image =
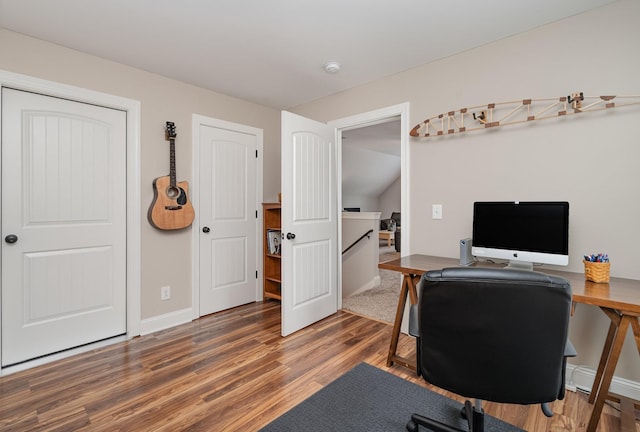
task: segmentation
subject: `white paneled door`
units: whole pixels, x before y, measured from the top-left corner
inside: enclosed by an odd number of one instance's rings
[[[2,366],[9,366],[42,356],[126,333],[126,112],[23,91],[2,88]]]
[[[199,124],[199,204],[198,217],[200,233],[199,238],[200,255],[199,268],[200,297],[199,302],[200,316],[256,301],[256,257],[257,253],[256,228],[256,154],[258,137],[252,133],[247,133],[229,128]]]
[[[285,237],[282,244],[282,335],[286,336],[337,311],[338,266],[337,221],[337,163],[335,129],[321,123],[287,112],[282,112],[282,231]]]

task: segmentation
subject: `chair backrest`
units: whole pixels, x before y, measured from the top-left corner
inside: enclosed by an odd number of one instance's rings
[[[536,272],[517,270],[478,268],[452,268],[426,272],[421,279],[419,307],[420,359],[421,373],[427,381],[437,386],[466,397],[506,403],[530,404],[554,401],[563,393],[565,359],[564,355],[571,305],[571,287],[567,280]]]
[[[401,226],[401,213],[399,212],[392,212],[390,218],[394,220],[396,224],[396,226]]]

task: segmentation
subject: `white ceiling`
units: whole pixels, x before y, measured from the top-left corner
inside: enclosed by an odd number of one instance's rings
[[[142,0],[0,0],[0,26],[18,32],[215,91],[278,109],[286,109],[448,56],[610,3],[615,0],[540,0],[530,1],[494,0]],[[329,61],[340,61],[343,70],[333,76],[324,72],[323,65]]]
[[[396,180],[400,177],[401,171],[401,127],[400,118],[387,122],[342,132],[342,190],[343,196],[353,197],[357,196],[371,198],[378,198]]]
[[[381,123],[369,126],[348,130],[342,132],[342,145],[359,147],[368,150],[400,158],[401,154],[401,147],[400,143],[401,133],[401,125],[399,116]]]

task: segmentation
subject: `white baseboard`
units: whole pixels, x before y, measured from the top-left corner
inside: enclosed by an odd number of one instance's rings
[[[365,284],[356,289],[356,290],[348,295],[348,297],[350,297],[359,294],[363,292],[377,287],[380,286],[381,280],[380,276],[378,275]]]
[[[128,340],[128,336],[118,336],[116,337],[70,349],[29,361],[13,366],[2,368],[0,370],[0,376],[4,376],[48,363],[82,353],[88,352],[92,350],[112,344]],[[144,335],[182,324],[192,321],[192,309],[189,308],[141,321],[140,335]]]
[[[189,308],[181,310],[162,315],[147,319],[141,321],[141,335],[145,335],[192,321],[193,317],[193,312],[192,308]]]
[[[6,367],[0,369],[0,376],[3,376],[22,371],[49,363],[83,353],[95,350],[102,347],[128,340],[127,336],[118,336],[107,339],[56,353],[48,355],[12,366]]]
[[[566,373],[566,382],[568,387],[571,386],[590,394],[595,378],[596,370],[583,366],[567,364]],[[613,393],[628,397],[635,400],[640,400],[640,383],[626,379],[618,377],[614,375],[609,391]]]

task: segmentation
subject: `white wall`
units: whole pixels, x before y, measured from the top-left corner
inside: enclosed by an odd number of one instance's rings
[[[342,216],[342,246],[344,251],[370,229],[374,229],[372,233],[358,242],[342,256],[342,297],[345,298],[372,288],[379,286],[380,282],[378,265],[379,259],[379,230],[380,212],[344,212]]]
[[[379,211],[377,197],[370,197],[362,195],[348,195],[342,194],[342,208],[360,208],[360,211],[364,212]]]
[[[612,256],[612,276],[640,279],[640,267],[637,262],[637,244],[640,237],[640,171],[637,166],[640,159],[640,105],[593,113],[428,139],[412,139],[410,145],[411,252],[457,257],[459,240],[471,234],[472,204],[474,200],[568,200],[570,204],[570,271],[582,272],[581,255],[602,251]],[[531,98],[558,97],[581,91],[587,96],[640,94],[640,57],[636,54],[640,44],[640,1],[622,0],[613,4],[353,89],[295,108],[296,113],[322,121],[326,121],[409,101],[412,126],[440,113],[476,105]],[[597,308],[579,304],[571,325],[571,335],[580,355],[573,363],[596,368],[609,321]],[[633,339],[628,335],[616,374],[640,382],[640,364]],[[443,204],[443,220],[433,220],[429,217],[433,203]]]
[[[378,207],[381,212],[381,219],[387,219],[391,217],[392,212],[401,212],[401,179],[399,176],[378,198]]]
[[[342,187],[343,207],[361,207],[361,211],[380,211],[378,200],[383,188],[387,187],[400,173],[400,157],[353,145],[342,144]]]

